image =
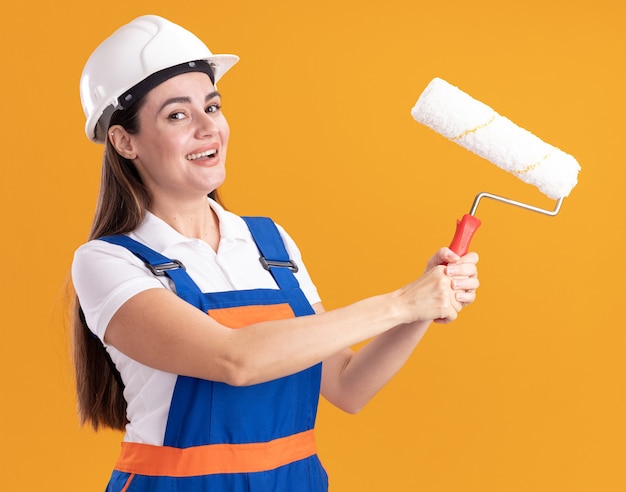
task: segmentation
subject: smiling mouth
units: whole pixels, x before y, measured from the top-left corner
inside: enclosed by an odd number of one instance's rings
[[[217,150],[213,149],[200,153],[194,154],[190,154],[186,156],[186,159],[191,161],[206,157],[208,158],[212,158],[213,157],[217,154]]]

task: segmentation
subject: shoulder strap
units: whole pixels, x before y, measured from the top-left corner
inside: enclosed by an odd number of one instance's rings
[[[275,224],[270,218],[264,217],[241,217],[246,223],[261,254],[260,261],[264,268],[270,272],[281,289],[289,289],[298,288],[299,284],[293,273],[298,272],[298,267],[294,261],[290,259],[281,235]]]
[[[202,293],[187,273],[185,267],[180,261],[170,259],[145,245],[125,235],[112,235],[98,238],[100,240],[121,246],[127,249],[144,262],[147,268],[156,276],[167,276],[174,282],[177,295],[182,298],[189,301],[197,295]]]

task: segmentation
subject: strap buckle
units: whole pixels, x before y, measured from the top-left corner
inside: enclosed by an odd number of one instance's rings
[[[148,263],[145,263],[146,267],[156,276],[165,276],[167,271],[173,270],[180,269],[186,270],[184,264],[178,260],[173,260],[170,262],[157,265],[152,265]]]
[[[291,272],[296,273],[299,269],[296,263],[292,260],[285,261],[267,260],[262,255],[259,259],[264,269],[271,272],[270,268],[273,267],[284,268],[288,268]]]

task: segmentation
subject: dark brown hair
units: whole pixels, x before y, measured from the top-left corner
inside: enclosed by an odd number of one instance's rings
[[[123,385],[120,377],[102,343],[88,328],[81,311],[79,300],[75,294],[71,311],[73,332],[72,348],[76,382],[79,416],[81,424],[89,423],[96,430],[102,426],[122,431],[127,423],[126,412],[127,405],[123,395]],[[89,240],[108,235],[129,233],[138,227],[143,220],[151,202],[150,195],[133,163],[120,155],[106,137],[102,167],[100,188],[94,218],[89,236]],[[126,110],[119,110],[113,113],[109,126],[119,125],[133,135],[139,132],[139,121],[138,114],[146,98],[142,98]],[[216,189],[208,196],[221,203]]]

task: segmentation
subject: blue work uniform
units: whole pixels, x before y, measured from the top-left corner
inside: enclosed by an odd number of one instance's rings
[[[178,376],[173,395],[162,446],[124,442],[106,492],[212,492],[322,492],[328,489],[327,475],[318,458],[313,434],[320,391],[321,363],[300,372],[265,383],[242,387],[186,376]],[[99,239],[125,247],[142,260],[155,275],[166,275],[173,281],[177,295],[226,326],[235,329],[257,322],[314,314],[292,271],[298,268],[289,258],[281,237],[274,223],[266,217],[244,218],[260,252],[260,260],[278,284],[279,289],[255,289],[223,292],[203,293],[191,279],[181,264],[124,235],[108,236]]]

